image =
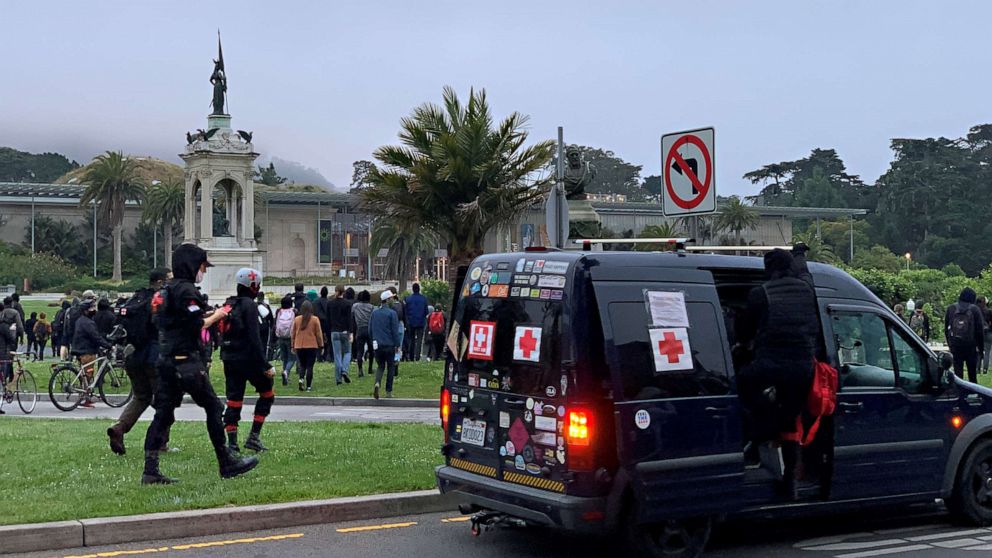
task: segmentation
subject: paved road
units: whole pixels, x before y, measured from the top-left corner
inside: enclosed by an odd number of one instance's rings
[[[601,557],[618,555],[616,541],[607,538],[574,536],[537,529],[501,529],[488,532],[477,538],[470,536],[469,524],[455,513],[412,516],[365,522],[312,526],[274,531],[258,531],[185,540],[160,541],[110,547],[97,547],[23,555],[32,558],[57,556],[96,558],[100,556],[218,557],[227,558],[289,556],[304,558],[342,557],[353,558],[467,556],[475,558]],[[871,558],[879,556],[902,558],[959,558],[987,556],[992,552],[992,529],[961,528],[950,524],[944,515],[931,509],[911,514],[880,513],[772,524],[760,521],[740,521],[719,527],[706,557],[718,558]]]
[[[308,421],[315,420],[369,422],[412,422],[434,424],[440,424],[438,409],[425,408],[351,407],[278,405],[278,398],[268,420],[283,421]],[[36,409],[31,415],[23,415],[16,403],[2,406],[8,416],[38,418],[83,419],[90,418],[115,419],[120,415],[121,409],[111,408],[101,403],[97,403],[94,409],[79,408],[70,412],[64,412],[57,409],[46,399],[39,399]],[[176,419],[182,421],[203,420],[203,411],[193,403],[185,403],[176,411]],[[142,420],[151,420],[153,413],[150,408],[142,416]]]

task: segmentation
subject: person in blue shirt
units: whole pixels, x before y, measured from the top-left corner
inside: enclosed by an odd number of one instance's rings
[[[399,320],[397,314],[390,306],[390,300],[394,298],[391,291],[387,290],[380,294],[381,306],[372,312],[369,322],[369,330],[375,347],[375,358],[377,365],[373,395],[374,399],[379,399],[380,387],[384,370],[388,368],[386,383],[386,397],[391,399],[396,366],[395,356],[400,348],[401,341]]]
[[[405,305],[406,303],[405,314],[407,335],[410,340],[410,352],[409,356],[410,360],[415,362],[420,360],[428,314],[428,300],[424,295],[420,293],[420,283],[414,283],[412,287],[414,293],[406,298]]]

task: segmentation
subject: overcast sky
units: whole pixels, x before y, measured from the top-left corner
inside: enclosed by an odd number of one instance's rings
[[[211,97],[211,58],[216,55],[216,29],[221,27],[234,128],[253,130],[259,152],[315,167],[339,187],[348,187],[353,160],[369,159],[376,146],[395,142],[399,119],[423,101],[438,101],[445,84],[466,95],[471,86],[486,88],[497,116],[516,110],[531,116],[532,138],[551,138],[564,125],[566,141],[609,149],[643,168],[642,176],[660,172],[659,137],[665,132],[710,125],[716,126],[717,188],[721,194],[756,192],[740,175],[770,162],[800,158],[816,147],[836,148],[852,172],[872,182],[888,167],[890,137],[963,136],[971,125],[992,121],[992,73],[990,69],[992,2],[877,1],[643,1],[510,1],[202,2],[37,1],[4,3],[0,15],[0,144],[32,151],[57,150],[83,162],[107,149],[157,156],[178,162],[186,131],[205,126]]]

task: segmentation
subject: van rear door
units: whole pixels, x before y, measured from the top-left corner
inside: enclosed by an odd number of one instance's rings
[[[466,284],[468,289],[459,300],[453,320],[464,343],[463,354],[448,359],[445,384],[452,396],[448,427],[449,465],[500,480],[557,492],[565,491],[564,401],[568,385],[562,370],[562,353],[571,351],[569,336],[565,334],[564,291],[565,278],[542,280],[535,274],[520,274],[502,271],[503,262],[477,262],[473,266]],[[511,286],[509,277],[526,276],[521,285]],[[475,266],[487,271],[475,273]]]
[[[651,270],[593,268],[593,281],[606,340],[606,357],[619,393],[615,416],[621,464],[627,471],[638,499],[639,520],[646,522],[730,512],[741,507],[744,466],[740,406],[731,386],[731,363],[725,326],[712,276],[708,271],[679,269]],[[671,282],[657,281],[659,274]]]

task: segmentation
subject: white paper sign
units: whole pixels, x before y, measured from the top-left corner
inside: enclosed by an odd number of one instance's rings
[[[688,330],[684,328],[658,328],[649,330],[656,372],[663,372],[681,370],[689,370],[694,369],[688,335]]]
[[[686,308],[684,293],[680,292],[658,291],[647,291],[647,297],[653,326],[657,326],[673,328],[689,328],[689,323]]]

